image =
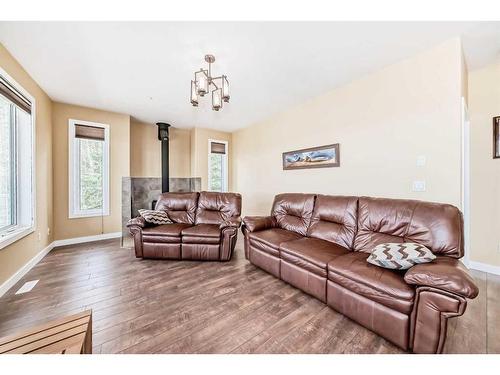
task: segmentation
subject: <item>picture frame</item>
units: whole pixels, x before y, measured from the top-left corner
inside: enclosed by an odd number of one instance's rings
[[[340,148],[338,143],[326,145],[285,152],[283,152],[282,156],[283,170],[307,169],[314,168],[323,168],[340,167]]]
[[[493,117],[493,158],[496,159],[500,159],[500,116],[495,116],[497,117]]]

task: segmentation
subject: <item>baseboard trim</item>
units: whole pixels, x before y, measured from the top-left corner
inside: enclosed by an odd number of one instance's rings
[[[494,266],[480,262],[470,261],[468,263],[469,268],[472,269],[485,272],[496,275],[500,275],[500,267],[498,266]]]
[[[53,242],[43,249],[31,259],[24,265],[15,273],[0,286],[0,297],[2,296],[19,281],[23,277],[46,255],[54,248],[54,242]]]
[[[113,233],[108,233],[97,235],[80,237],[67,239],[59,240],[54,241],[54,247],[58,247],[89,242],[104,240],[109,239],[120,238],[123,234],[120,232],[111,232]]]
[[[81,237],[54,241],[38,253],[0,286],[0,298],[23,277],[53,249],[57,247],[69,245],[103,240],[117,238],[121,237],[122,233],[120,232],[115,232],[111,233],[107,233],[98,235]]]

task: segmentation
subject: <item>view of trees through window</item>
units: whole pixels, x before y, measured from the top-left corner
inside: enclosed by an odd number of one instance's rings
[[[213,154],[209,154],[209,167],[210,171],[209,190],[212,191],[223,191],[223,159],[224,155],[212,153]]]
[[[12,105],[0,95],[0,229],[14,224],[13,206],[14,198],[14,188],[13,179],[15,175],[13,168],[13,163],[14,151],[12,145],[12,128],[13,130],[11,115]]]
[[[80,171],[80,210],[101,209],[103,206],[103,152],[104,142],[98,140],[84,139],[79,139]]]

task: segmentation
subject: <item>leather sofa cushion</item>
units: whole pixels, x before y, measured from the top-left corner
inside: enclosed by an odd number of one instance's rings
[[[416,242],[425,246],[435,254],[445,255],[456,258],[463,257],[463,241],[462,218],[461,212],[455,207],[451,205],[412,200],[360,197],[358,205],[358,230],[355,238],[354,247],[355,251],[371,252],[375,246],[384,243]]]
[[[143,236],[153,237],[154,236],[163,236],[176,237],[180,237],[183,230],[192,226],[190,224],[180,223],[175,223],[173,224],[166,224],[157,226],[142,228]]]
[[[194,224],[198,200],[199,193],[169,193],[171,192],[161,194],[155,206],[155,210],[165,210],[171,220],[176,223],[183,223]]]
[[[279,248],[282,243],[299,239],[302,237],[297,233],[278,228],[272,228],[274,229],[263,230],[265,231],[253,232],[249,233],[250,243],[257,246],[260,250],[278,256],[279,252]]]
[[[201,192],[199,196],[195,222],[198,224],[221,224],[233,217],[239,217],[241,214],[241,195],[236,193],[205,192]]]
[[[318,195],[316,199],[310,225],[308,231],[308,236],[317,238],[332,242],[344,247],[352,249],[357,228],[357,212],[358,198],[350,196],[338,196]]]
[[[309,226],[314,206],[315,194],[288,193],[280,194],[275,197],[272,210],[272,216],[275,217],[278,227],[289,231],[295,232],[305,237]]]
[[[327,276],[327,265],[329,261],[341,255],[347,254],[349,250],[330,242],[319,239],[306,237],[293,241],[285,242],[280,245],[280,257],[290,263],[326,278]]]
[[[328,263],[328,279],[354,292],[374,301],[404,313],[409,314],[412,308],[415,293],[414,288],[406,283],[403,278],[404,273],[379,267],[368,263],[366,260],[369,254],[360,252],[352,252],[335,258]]]

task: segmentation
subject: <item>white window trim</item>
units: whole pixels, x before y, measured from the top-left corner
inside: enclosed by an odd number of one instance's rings
[[[92,217],[109,216],[109,151],[110,147],[109,136],[109,125],[105,124],[73,119],[69,119],[68,126],[69,174],[68,194],[69,202],[69,219]],[[79,171],[78,160],[75,156],[78,149],[76,148],[77,140],[75,137],[75,124],[103,128],[105,133],[103,163],[103,209],[81,210],[78,207],[79,196],[78,198],[78,189],[74,188],[79,185]]]
[[[31,186],[24,186],[24,189],[31,189],[31,224],[22,226],[18,225],[10,230],[5,234],[0,237],[0,249],[4,248],[32,233],[36,230],[36,148],[36,102],[35,98],[4,70],[0,66],[0,75],[9,82],[9,84],[17,90],[31,102],[31,144],[32,152],[31,159],[32,157],[31,168]],[[19,208],[19,203],[17,200],[16,204]]]
[[[223,187],[222,192],[228,192],[228,156],[229,152],[228,141],[219,140],[213,139],[208,139],[208,156],[207,165],[208,173],[207,190],[210,191],[211,170],[210,166],[211,144],[212,142],[225,144],[226,153],[223,158]]]

